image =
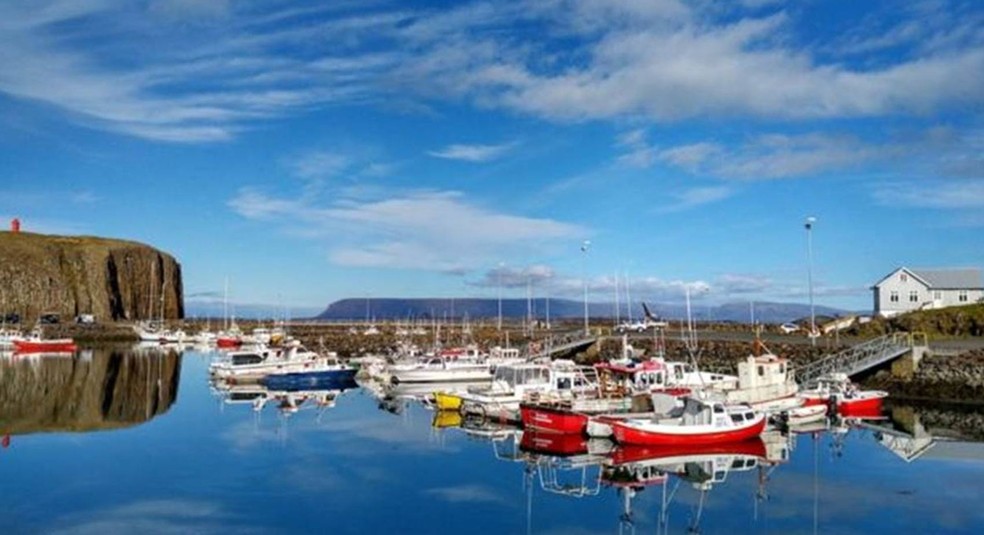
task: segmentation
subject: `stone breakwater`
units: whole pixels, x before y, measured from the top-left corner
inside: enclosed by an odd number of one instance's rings
[[[865,385],[881,388],[890,392],[894,397],[940,401],[950,401],[968,403],[984,403],[984,350],[969,350],[958,355],[930,354],[923,358],[917,370],[909,378],[901,377],[882,371],[867,380]]]

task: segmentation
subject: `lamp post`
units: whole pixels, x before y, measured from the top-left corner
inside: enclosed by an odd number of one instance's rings
[[[590,240],[584,240],[581,246],[582,258],[582,276],[583,286],[584,308],[584,330],[585,336],[590,336],[588,314],[588,308],[586,262],[586,256],[591,244]]]
[[[501,332],[502,326],[502,284],[501,280],[502,276],[502,272],[504,265],[502,262],[499,262],[497,272],[497,293],[498,307],[497,330]]]
[[[815,320],[815,313],[813,292],[812,271],[812,232],[813,226],[816,221],[816,217],[810,216],[806,218],[804,226],[807,232],[808,258],[808,275],[809,297],[811,321],[810,325],[811,329],[809,335],[811,341],[811,345],[815,347],[817,334]]]

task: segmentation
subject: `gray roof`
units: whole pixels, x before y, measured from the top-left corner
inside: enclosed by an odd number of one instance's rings
[[[964,269],[909,269],[913,274],[927,282],[930,288],[937,289],[976,289],[984,287],[982,284],[981,270],[976,268],[966,268]]]

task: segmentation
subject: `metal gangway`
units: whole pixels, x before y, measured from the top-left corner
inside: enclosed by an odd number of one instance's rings
[[[911,351],[916,347],[926,347],[927,342],[925,333],[891,333],[853,346],[834,354],[823,357],[818,360],[798,368],[796,372],[796,379],[801,384],[809,384],[814,382],[821,376],[832,373],[843,373],[851,376],[895,359]]]
[[[555,355],[568,353],[594,344],[599,339],[594,336],[582,336],[578,337],[570,337],[557,341],[550,339],[542,340],[536,349],[530,352],[530,359],[549,357],[553,357]]]

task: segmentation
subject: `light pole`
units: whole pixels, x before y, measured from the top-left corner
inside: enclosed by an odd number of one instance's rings
[[[582,276],[583,286],[584,308],[584,330],[585,336],[590,336],[588,314],[588,308],[586,262],[586,256],[591,244],[590,240],[584,240],[581,246],[582,258]]]
[[[809,297],[811,321],[811,329],[809,334],[811,341],[811,345],[815,347],[817,334],[815,320],[815,313],[813,292],[812,271],[812,232],[813,226],[816,221],[816,217],[810,216],[806,218],[804,226],[807,232],[808,258],[808,275]]]
[[[501,332],[502,324],[502,284],[501,280],[502,276],[502,272],[504,265],[502,262],[499,262],[497,272],[497,289],[498,309],[497,330]]]

